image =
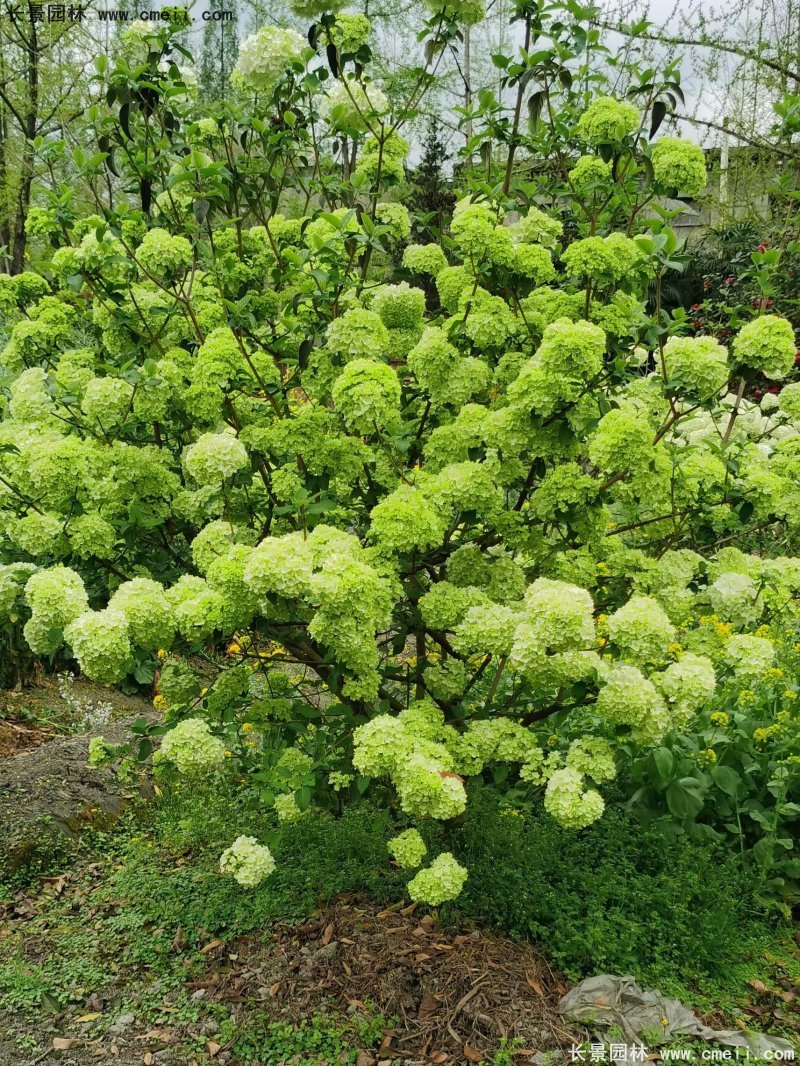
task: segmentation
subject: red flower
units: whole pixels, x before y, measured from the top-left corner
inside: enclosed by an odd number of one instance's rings
[[[694,330],[698,330],[703,328],[703,323],[699,321],[695,321],[692,323]]]
[[[708,291],[710,290],[712,286],[710,281],[706,279],[705,281],[704,279],[703,285],[704,291]]]
[[[701,310],[702,305],[698,303],[696,303],[691,306],[691,311],[696,312],[700,310]]]
[[[728,286],[729,286],[733,284],[735,279],[734,276],[729,276],[725,279],[724,284]]]
[[[754,392],[755,399],[756,398],[761,398],[763,394],[761,390],[757,388]]]
[[[767,250],[769,246],[766,242],[763,242],[758,245],[758,251],[763,253],[763,252]]]
[[[780,390],[779,386],[775,385],[771,385],[769,388],[769,392],[773,394],[779,394]]]

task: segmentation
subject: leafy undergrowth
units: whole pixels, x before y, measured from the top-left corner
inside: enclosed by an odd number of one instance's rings
[[[81,864],[72,872],[5,888],[5,937],[0,940],[0,1002],[12,1043],[5,1057],[23,1066],[57,1039],[79,1041],[69,1049],[76,1062],[91,1061],[94,1050],[115,1047],[120,1065],[169,1051],[171,1062],[284,1062],[353,1062],[388,1040],[391,1048],[417,1053],[423,1044],[417,1028],[423,1002],[475,923],[534,945],[569,979],[603,971],[633,973],[638,980],[688,1001],[714,1024],[739,1025],[792,1037],[799,1028],[800,956],[789,926],[761,912],[734,861],[686,841],[667,843],[656,829],[636,832],[626,816],[613,810],[590,830],[572,834],[535,812],[523,818],[487,795],[474,795],[465,821],[448,835],[447,843],[471,871],[459,904],[442,908],[435,928],[420,921],[424,914],[395,915],[408,876],[388,865],[384,843],[394,829],[387,814],[365,804],[339,818],[311,818],[275,829],[248,793],[225,798],[178,793],[128,812],[115,833],[86,838]],[[247,892],[217,870],[220,848],[239,832],[269,838],[278,869],[261,887]],[[525,1050],[548,1050],[557,1044],[555,1006],[562,985],[532,948],[520,944],[530,996],[543,986],[554,1020],[539,1026],[551,1034]],[[499,1046],[504,1031],[482,1022],[477,1030],[455,1027],[460,1039],[487,1056],[511,1054]],[[384,949],[352,930],[355,912],[367,927],[383,909]],[[372,979],[382,949],[386,953],[387,988]],[[291,981],[308,992],[300,1014],[290,1008],[297,999]],[[448,1035],[439,1043],[456,1063],[459,1056]],[[340,918],[319,917],[337,899]],[[412,945],[412,966],[397,945]],[[478,931],[481,944],[501,943]]]

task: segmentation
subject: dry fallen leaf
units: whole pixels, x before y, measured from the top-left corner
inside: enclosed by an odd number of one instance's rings
[[[334,927],[333,923],[329,923],[325,928],[323,933],[322,940],[323,945],[327,946],[330,942],[333,936],[334,931]]]
[[[542,986],[540,982],[537,978],[531,978],[530,976],[526,976],[526,981],[530,988],[534,990],[539,996],[544,996],[544,991]]]
[[[440,1006],[440,996],[429,993],[422,998],[419,1005],[417,1017],[419,1021],[424,1021],[428,1020],[437,1014]]]
[[[767,988],[763,982],[757,979],[751,979],[748,983],[751,988],[759,994],[763,994],[767,992]]]
[[[209,1057],[213,1058],[217,1056],[221,1049],[221,1045],[215,1041],[209,1040],[207,1043],[207,1050],[209,1054]]]
[[[83,1023],[92,1021],[102,1016],[102,1012],[93,1012],[82,1015],[75,1020],[78,1023]]]
[[[202,948],[200,950],[200,954],[204,955],[209,953],[224,945],[223,944],[223,941],[218,939],[214,939]]]
[[[144,1054],[143,1058],[144,1066],[152,1066],[154,1059],[152,1053],[148,1051]]]
[[[432,1062],[438,1064],[445,1063],[449,1061],[450,1056],[443,1052],[440,1051],[431,1053],[429,1057]]]
[[[464,1057],[469,1061],[475,1063],[483,1062],[484,1055],[477,1049],[465,1043],[463,1050]]]
[[[53,1050],[69,1050],[76,1044],[76,1040],[67,1038],[54,1037],[52,1043]]]

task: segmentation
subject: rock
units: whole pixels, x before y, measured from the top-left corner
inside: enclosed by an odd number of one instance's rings
[[[191,1001],[197,1001],[205,997],[206,993],[206,988],[200,988],[193,992],[191,996]]]
[[[114,1022],[109,1028],[108,1032],[114,1034],[121,1034],[135,1022],[135,1015],[131,1013],[128,1013],[117,1016]]]
[[[59,737],[30,751],[0,761],[0,879],[33,864],[43,857],[50,862],[70,845],[88,825],[103,827],[112,824],[138,789],[120,784],[109,769],[98,769],[88,765],[89,736]],[[129,735],[128,723],[116,723],[103,727],[102,733],[110,740],[122,743]]]

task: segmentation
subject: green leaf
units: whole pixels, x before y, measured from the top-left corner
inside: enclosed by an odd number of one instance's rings
[[[701,810],[703,806],[703,799],[700,789],[700,784],[693,778],[684,778],[670,785],[666,792],[667,805],[673,816],[683,821],[693,820]]]
[[[674,771],[674,758],[671,751],[664,747],[659,747],[653,752],[652,757],[654,767],[658,776],[662,782],[667,783],[672,778]]]
[[[715,766],[711,772],[712,779],[720,790],[731,797],[736,798],[741,781],[741,777],[739,773],[730,767],[722,765],[720,766]]]

